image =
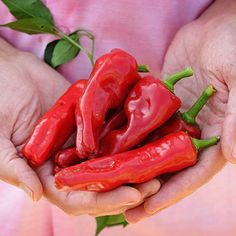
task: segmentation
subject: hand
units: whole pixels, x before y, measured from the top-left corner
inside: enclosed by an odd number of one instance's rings
[[[144,218],[152,215],[184,198],[195,191],[210,180],[225,165],[226,159],[232,162],[236,163],[236,62],[236,47],[235,43],[236,33],[236,19],[234,15],[227,15],[223,14],[216,17],[213,16],[218,9],[214,8],[214,10],[207,13],[194,22],[186,26],[177,34],[168,51],[165,60],[163,68],[163,75],[167,75],[179,70],[187,66],[191,66],[194,71],[194,78],[184,80],[178,83],[175,92],[183,100],[183,108],[187,109],[200,94],[202,90],[211,84],[217,90],[216,94],[212,97],[207,105],[199,115],[198,122],[202,129],[202,138],[207,138],[216,135],[221,135],[221,142],[217,145],[200,152],[198,164],[174,175],[164,183],[159,192],[145,200],[144,204],[125,212],[126,218],[129,222],[134,223]]]
[[[36,172],[30,168],[26,161],[21,157],[19,151],[27,138],[28,138],[40,116],[50,107],[69,85],[58,73],[50,68],[31,54],[20,52],[1,39],[0,40],[0,92],[1,96],[0,103],[1,110],[0,115],[0,179],[13,185],[20,187],[27,192],[34,201],[39,200],[42,194],[42,186]]]
[[[159,181],[155,180],[150,181],[148,184],[143,185],[141,184],[135,188],[135,186],[133,187],[123,186],[107,192],[101,193],[92,192],[84,191],[62,191],[58,190],[55,186],[53,172],[53,166],[50,160],[41,167],[37,169],[37,172],[43,185],[44,191],[44,196],[51,202],[60,208],[66,213],[70,215],[75,215],[88,214],[92,216],[110,215],[119,214],[130,208],[132,208],[140,204],[145,198],[154,194],[159,190],[160,186]]]

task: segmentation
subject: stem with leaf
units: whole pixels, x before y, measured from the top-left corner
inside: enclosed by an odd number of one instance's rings
[[[90,34],[89,37],[92,41],[92,51],[90,52],[85,48],[83,47],[72,39],[62,31],[59,28],[55,27],[55,29],[56,35],[62,38],[63,38],[68,41],[75,46],[85,53],[88,57],[92,65],[93,67],[94,65],[94,36]]]

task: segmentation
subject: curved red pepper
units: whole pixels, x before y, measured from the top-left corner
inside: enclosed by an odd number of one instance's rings
[[[183,131],[187,132],[191,137],[196,138],[200,138],[201,134],[201,132],[200,128],[198,124],[192,125],[189,124],[182,119],[178,112],[177,112],[167,121],[160,127],[155,130],[149,134],[147,138],[141,142],[141,146],[146,144],[157,140],[162,137],[174,132]]]
[[[127,118],[123,110],[122,110],[120,111],[119,111],[112,116],[105,123],[100,134],[99,138],[100,140],[104,138],[108,133],[116,129],[118,129],[122,127],[127,122]]]
[[[99,137],[104,121],[106,113],[110,108],[113,109],[119,107],[126,97],[133,84],[139,79],[137,63],[135,59],[125,51],[119,49],[115,49],[98,59],[88,81],[88,84],[81,99],[81,100],[76,109],[77,135],[76,140],[76,144],[78,156],[83,157],[85,156],[92,157],[97,154],[99,142]]]
[[[71,147],[64,149],[57,152],[54,157],[54,164],[62,168],[65,168],[75,164],[78,164],[83,159],[79,159],[77,155],[76,148],[74,147]]]
[[[61,171],[63,168],[59,167],[60,166],[55,165],[53,169],[53,173],[54,175]]]
[[[79,80],[70,87],[57,101],[49,111],[45,113],[41,119],[38,122],[31,136],[24,146],[22,152],[27,159],[31,166],[36,167],[41,165],[63,146],[68,139],[76,130],[75,117],[74,113],[76,104],[82,95],[84,88],[87,84],[87,80]]]
[[[76,148],[74,147],[68,147],[70,148],[66,148],[57,152],[54,157],[53,160],[55,166],[54,167],[54,174],[55,174],[61,170],[61,169],[77,164],[81,163],[82,159],[79,159],[77,155]]]
[[[210,85],[203,91],[201,95],[188,111],[187,111],[183,113],[178,112],[174,114],[171,118],[160,127],[149,134],[147,138],[140,144],[141,146],[154,141],[166,135],[174,132],[183,131],[187,132],[191,137],[196,138],[200,138],[201,134],[201,131],[199,126],[196,122],[196,118],[199,113],[203,107],[207,102],[211,96],[215,93],[215,89]]]
[[[84,190],[100,192],[111,190],[121,185],[129,183],[142,183],[162,174],[178,171],[195,164],[197,160],[197,150],[216,144],[219,140],[219,137],[214,137],[208,140],[200,140],[192,139],[187,133],[180,131],[182,132],[172,133],[162,138],[157,141],[142,147],[138,149],[127,152],[99,158],[86,161],[80,164],[66,168],[56,174],[55,179],[56,186],[60,189],[79,190]]]
[[[153,77],[149,75],[137,82],[133,88],[125,101],[124,110],[128,119],[128,124],[121,129],[110,132],[101,142],[99,153],[101,155],[112,154],[127,151],[140,142],[152,131],[161,125],[167,120],[180,108],[181,104],[180,99],[167,89],[165,84],[160,80]]]

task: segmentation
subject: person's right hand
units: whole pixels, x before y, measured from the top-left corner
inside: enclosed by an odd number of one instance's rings
[[[55,101],[70,84],[59,74],[34,56],[28,53],[21,52],[11,46],[0,38],[0,108],[0,169],[0,179],[6,182],[21,188],[34,200],[39,200],[42,195],[42,186],[36,173],[20,155],[19,150],[29,136],[39,118]]]

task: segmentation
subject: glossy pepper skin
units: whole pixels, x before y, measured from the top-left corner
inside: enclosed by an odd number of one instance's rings
[[[76,108],[76,115],[77,131],[76,144],[78,156],[83,157],[85,156],[92,157],[96,155],[98,151],[99,141],[99,137],[104,121],[106,113],[109,109],[114,109],[120,107],[134,83],[136,83],[140,78],[138,72],[138,68],[136,60],[126,52],[120,49],[115,49],[98,59],[96,62],[83,95],[80,102]]]
[[[151,142],[155,141],[160,138],[174,132],[183,131],[189,134],[191,137],[196,138],[200,138],[201,134],[201,131],[199,125],[197,124],[192,125],[183,120],[180,115],[179,112],[176,112],[173,116],[160,127],[149,134],[147,138],[144,139],[141,145],[144,145]]]
[[[139,143],[152,131],[160,126],[166,121],[180,108],[181,104],[180,99],[171,92],[160,79],[156,79],[152,76],[149,75],[139,80],[132,89],[125,101],[124,110],[128,120],[128,124],[120,129],[115,130],[107,134],[101,142],[99,153],[101,155],[113,154],[122,152],[130,149]]]
[[[87,83],[87,80],[79,80],[70,87],[56,102],[50,110],[48,110],[38,122],[32,134],[29,139],[23,147],[22,152],[32,167],[37,167],[41,165],[63,146],[68,139],[73,133],[76,129],[75,116],[75,108],[76,104],[82,95],[85,87]]]
[[[201,134],[201,131],[199,126],[196,121],[196,118],[199,113],[203,107],[208,101],[209,99],[215,92],[216,91],[212,85],[209,85],[202,93],[201,95],[196,101],[190,108],[188,111],[182,113],[178,112],[174,114],[171,118],[160,127],[152,132],[148,136],[141,144],[142,145],[152,142],[166,135],[174,132],[183,131],[187,132],[191,137],[196,138],[200,138]]]
[[[71,147],[64,149],[57,152],[54,157],[54,163],[58,166],[62,168],[65,168],[69,166],[77,163],[78,165],[78,162],[81,162],[81,158],[80,160],[77,156],[76,148],[74,147]]]
[[[127,121],[126,115],[125,114],[123,110],[122,110],[120,111],[119,111],[109,118],[105,123],[100,134],[100,140],[104,138],[108,133],[116,129],[118,129],[122,127]]]
[[[89,191],[102,192],[110,190],[124,184],[139,183],[145,182],[159,175],[178,171],[195,164],[197,160],[197,151],[199,147],[196,148],[193,144],[194,143],[190,136],[184,132],[179,132],[170,134],[154,142],[135,150],[86,161],[80,164],[66,168],[59,172],[55,177],[55,184],[59,189],[72,190],[85,190]],[[214,137],[210,139],[205,147],[215,144],[219,141],[219,137]],[[199,141],[207,141],[205,140],[196,140]]]
[[[82,159],[79,159],[77,155],[76,148],[77,147],[70,147],[59,151],[56,153],[53,159],[54,165],[54,174],[58,172],[62,169],[73,165],[81,163]]]

